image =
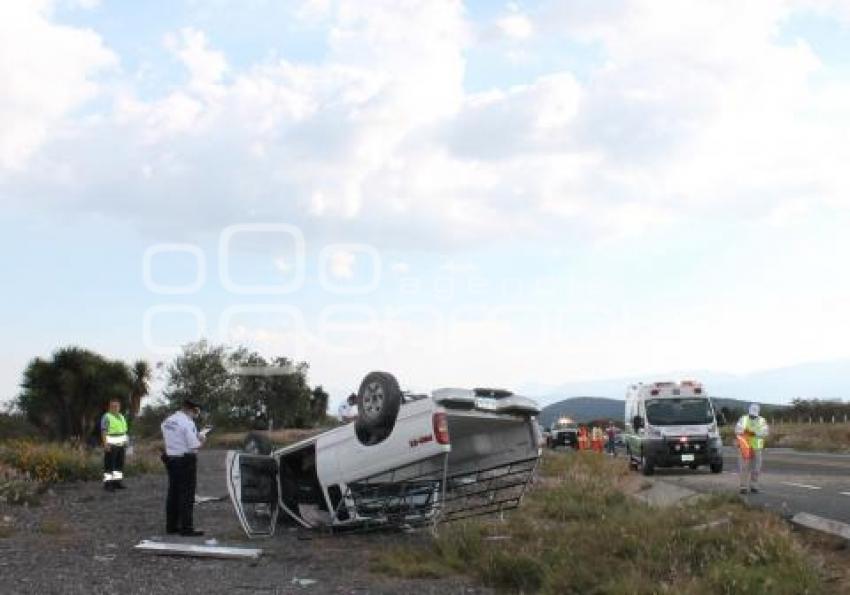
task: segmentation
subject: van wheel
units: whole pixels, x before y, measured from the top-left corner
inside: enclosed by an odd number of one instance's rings
[[[654,461],[650,458],[642,456],[641,459],[641,466],[642,472],[644,476],[650,476],[654,474],[655,469],[655,465]]]
[[[272,443],[266,435],[258,432],[251,432],[246,437],[243,443],[243,451],[251,454],[270,455],[273,449]]]
[[[375,371],[368,373],[361,383],[357,396],[358,417],[355,429],[359,437],[367,435],[371,437],[366,443],[374,443],[388,436],[395,423],[402,400],[402,394],[397,381],[394,376],[388,373]],[[375,440],[378,435],[380,439]]]
[[[699,466],[698,464],[693,463],[689,465],[689,468],[692,470],[696,470],[700,467]]]
[[[718,474],[722,472],[723,470],[723,465],[722,460],[721,462],[713,463],[710,464],[710,469],[711,473]]]

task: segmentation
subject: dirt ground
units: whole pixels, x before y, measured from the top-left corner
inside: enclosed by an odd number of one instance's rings
[[[265,550],[259,562],[155,556],[134,551],[133,546],[143,539],[163,539],[166,475],[160,474],[126,479],[127,491],[107,494],[96,481],[57,486],[44,499],[41,506],[30,508],[0,504],[0,593],[105,593],[131,594],[224,593],[236,595],[298,593],[485,593],[463,577],[452,576],[442,580],[398,580],[370,574],[367,567],[374,552],[398,542],[427,544],[428,533],[377,533],[357,535],[326,535],[280,526],[277,537],[249,541],[244,535],[228,500],[195,505],[196,527],[207,531],[202,538],[177,538],[195,544],[214,537],[222,545],[250,545]],[[224,451],[204,451],[199,459],[198,495],[221,496],[227,494],[224,478]],[[316,582],[302,586],[297,579],[310,579]]]

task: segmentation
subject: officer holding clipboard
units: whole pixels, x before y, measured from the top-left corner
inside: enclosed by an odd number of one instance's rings
[[[209,428],[199,433],[194,422],[200,412],[200,406],[187,398],[183,403],[182,409],[172,414],[163,421],[161,427],[165,448],[162,458],[168,472],[168,489],[166,507],[166,533],[171,534],[180,534],[186,536],[203,536],[203,531],[195,529],[193,519],[193,509],[195,497],[197,470],[197,450],[201,447]]]

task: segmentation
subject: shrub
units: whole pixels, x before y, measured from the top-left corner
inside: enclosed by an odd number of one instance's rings
[[[733,497],[722,495],[689,501],[688,507],[652,508],[625,496],[624,492],[638,490],[640,480],[629,474],[625,463],[589,453],[547,454],[540,468],[544,479],[527,495],[523,507],[511,514],[507,523],[487,519],[442,527],[430,551],[416,549],[417,565],[475,575],[486,585],[509,592],[576,593],[748,593],[752,592],[817,593],[824,585],[805,552],[778,517],[762,511],[749,509]],[[378,566],[384,572],[404,574],[404,567]],[[730,522],[694,528],[722,518]],[[396,547],[393,555],[399,560],[405,555]],[[487,540],[494,534],[504,539]]]
[[[38,429],[27,421],[23,416],[19,415],[4,413],[0,413],[0,437],[3,440],[20,439],[34,439],[40,436]]]
[[[133,436],[144,438],[157,438],[161,436],[161,425],[164,419],[174,411],[166,405],[158,405],[156,406],[147,406],[142,410],[141,414],[130,423],[130,431]]]
[[[0,462],[0,502],[15,505],[37,505],[40,501],[40,496],[44,489],[43,485],[39,483],[31,481],[26,474],[14,468]]]
[[[22,440],[8,442],[0,446],[0,461],[24,474],[28,480],[46,484],[64,481],[83,481],[100,479],[102,474],[102,452],[98,449],[92,450],[78,444],[70,443],[35,443]],[[137,449],[137,453],[128,458],[125,472],[129,475],[151,472],[162,468],[157,455],[152,447]]]

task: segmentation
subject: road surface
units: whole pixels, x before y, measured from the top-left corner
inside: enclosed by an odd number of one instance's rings
[[[812,453],[779,448],[765,449],[760,489],[760,493],[743,496],[750,503],[787,515],[804,512],[850,524],[850,454]],[[659,479],[702,492],[737,491],[737,450],[728,446],[724,450],[724,473],[712,475],[706,468],[695,471],[684,469],[657,469],[656,474]]]

